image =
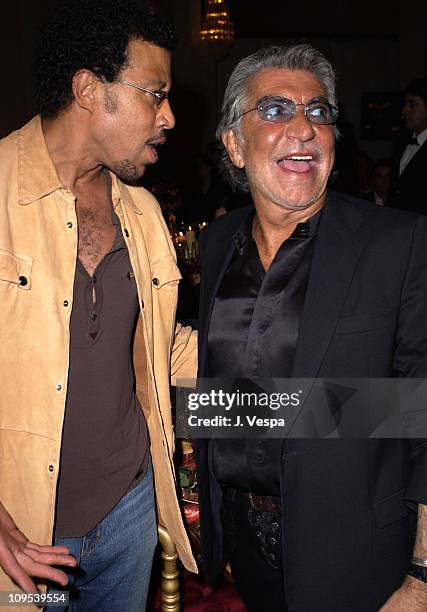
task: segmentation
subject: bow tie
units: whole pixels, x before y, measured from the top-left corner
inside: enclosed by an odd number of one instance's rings
[[[408,142],[409,145],[414,145],[419,146],[419,141],[418,143],[417,137],[412,137]]]

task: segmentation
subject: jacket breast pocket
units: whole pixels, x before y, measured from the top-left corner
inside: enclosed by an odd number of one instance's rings
[[[8,283],[14,285],[21,290],[27,290],[31,289],[31,279],[33,262],[32,258],[24,257],[18,255],[6,249],[0,248],[0,283]]]
[[[336,334],[351,334],[378,330],[393,326],[396,321],[397,313],[394,309],[393,311],[386,311],[382,313],[351,316],[339,319],[336,329]]]
[[[153,287],[158,290],[165,289],[175,289],[177,286],[181,278],[181,274],[172,255],[168,255],[156,261],[151,264],[151,278]]]

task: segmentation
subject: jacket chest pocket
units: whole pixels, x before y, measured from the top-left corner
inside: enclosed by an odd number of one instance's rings
[[[151,264],[151,280],[154,290],[165,290],[176,289],[178,284],[182,277],[178,268],[172,255],[168,255]]]
[[[9,283],[22,290],[27,290],[31,289],[31,280],[33,260],[30,258],[19,256],[6,249],[0,248],[0,283]]]
[[[367,315],[362,315],[350,316],[339,319],[336,329],[336,334],[355,334],[363,332],[370,332],[379,330],[396,325],[397,313],[395,310],[380,313]]]
[[[181,278],[180,272],[172,255],[168,255],[156,261],[151,264],[151,276],[153,303],[154,325],[158,331],[162,328],[162,333],[169,351],[170,351],[172,344],[178,293],[178,285]]]

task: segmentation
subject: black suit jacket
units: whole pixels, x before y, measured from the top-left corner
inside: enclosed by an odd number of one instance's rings
[[[392,172],[391,191],[391,206],[401,209],[427,215],[427,140],[420,148],[405,168],[399,177],[399,170],[400,160],[406,146],[406,144],[400,148],[395,158]]]
[[[413,545],[416,502],[427,503],[427,443],[423,440],[285,439],[282,444],[280,475],[282,502],[282,542],[287,603],[291,612],[375,612],[404,580]],[[293,377],[427,377],[427,218],[380,207],[331,192],[325,204],[316,241],[293,368]],[[200,326],[200,377],[214,376],[208,367],[207,332],[214,298],[234,250],[232,236],[248,211],[244,209],[228,214],[209,226],[203,239]],[[206,576],[213,581],[223,560],[221,523],[219,517],[222,493],[211,468],[208,442],[202,440],[197,443],[203,559]]]

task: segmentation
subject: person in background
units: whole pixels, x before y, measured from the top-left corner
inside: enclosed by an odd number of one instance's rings
[[[402,113],[408,133],[408,138],[398,150],[395,160],[392,176],[391,201],[392,206],[398,208],[422,214],[427,214],[427,186],[426,179],[427,157],[427,78],[419,78],[409,82],[404,91],[404,104]]]
[[[392,160],[389,158],[383,158],[374,163],[372,175],[372,192],[365,194],[364,198],[381,206],[387,206],[389,202],[390,192],[390,181],[392,166]]]

